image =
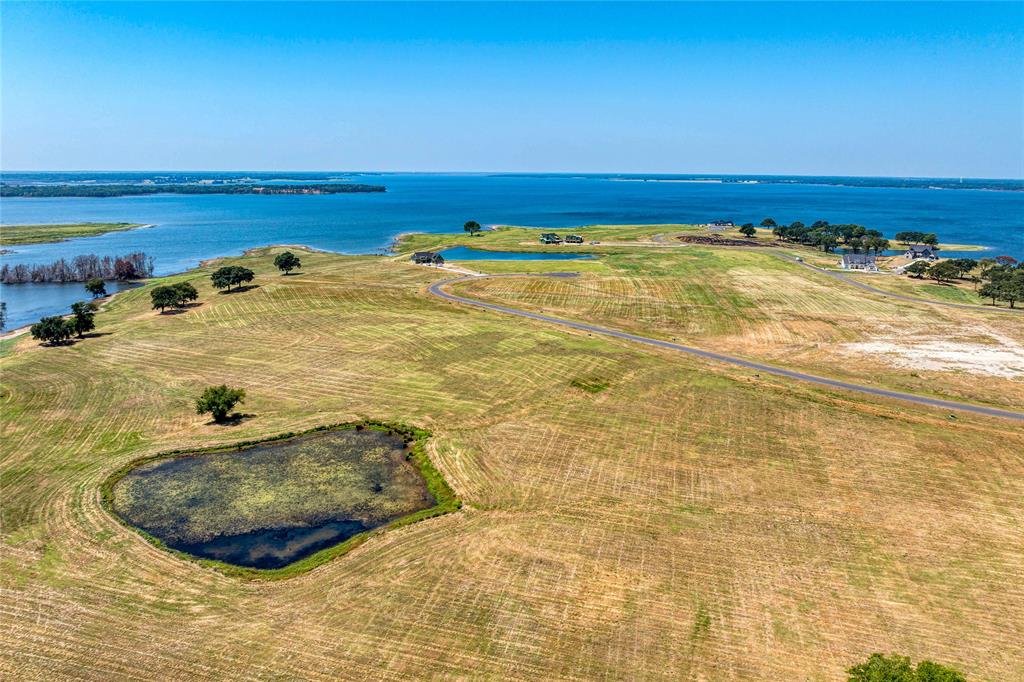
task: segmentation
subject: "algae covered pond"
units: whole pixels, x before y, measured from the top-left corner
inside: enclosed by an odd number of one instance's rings
[[[197,556],[252,568],[269,569],[282,567],[353,536],[436,504],[418,470],[406,458],[405,443],[400,437],[372,429],[356,430],[320,431],[286,440],[268,442],[243,449],[194,454],[149,462],[131,470],[113,486],[112,509],[129,523],[161,541],[165,546]]]

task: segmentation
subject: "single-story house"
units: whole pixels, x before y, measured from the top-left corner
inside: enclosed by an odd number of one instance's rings
[[[937,260],[939,248],[929,245],[919,244],[911,244],[903,255],[907,258],[914,260],[920,259]]]
[[[540,242],[543,244],[560,244],[563,240],[555,233],[543,233],[540,237]]]
[[[878,271],[875,254],[871,253],[844,253],[839,264],[844,270],[853,270]]]
[[[444,265],[445,259],[439,253],[431,252],[417,252],[413,254],[412,261],[417,264],[436,265]]]
[[[579,235],[567,235],[563,241],[567,244],[584,244],[584,238]]]

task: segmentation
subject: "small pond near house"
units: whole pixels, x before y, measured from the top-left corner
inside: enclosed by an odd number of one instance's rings
[[[165,546],[200,557],[251,568],[268,569],[279,568],[361,533],[436,504],[417,468],[407,460],[405,443],[400,437],[372,429],[322,431],[234,450],[188,454],[144,463],[129,472],[113,485],[112,509],[127,522],[161,541]]]

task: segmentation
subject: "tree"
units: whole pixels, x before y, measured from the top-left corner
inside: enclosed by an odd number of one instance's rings
[[[904,272],[919,279],[923,277],[924,274],[928,272],[929,268],[928,263],[922,260],[917,260],[908,265],[904,270]]]
[[[170,286],[175,295],[175,306],[182,307],[187,303],[198,299],[198,292],[192,284],[187,282],[181,282]]]
[[[114,264],[114,277],[119,281],[133,280],[139,278],[139,272],[135,264],[131,261],[126,259],[118,258]]]
[[[472,236],[476,236],[477,233],[481,231],[482,227],[478,222],[472,220],[464,223],[464,231],[468,233]]]
[[[42,319],[30,327],[30,332],[33,338],[41,341],[46,344],[55,345],[66,342],[75,332],[73,324],[69,321],[60,316],[49,316]]]
[[[96,328],[94,319],[97,308],[95,303],[89,302],[77,302],[71,305],[73,316],[68,322],[70,322],[74,331],[80,339],[85,333]]]
[[[974,270],[977,266],[978,262],[970,258],[957,258],[949,261],[954,264],[959,273],[959,277],[962,278],[967,274]]]
[[[179,294],[175,290],[174,286],[168,285],[162,285],[154,288],[151,292],[152,309],[158,309],[163,313],[166,308],[178,306]]]
[[[299,258],[292,253],[287,251],[276,256],[274,260],[274,265],[286,275],[290,274],[290,270],[301,268],[301,263]]]
[[[88,280],[85,284],[86,291],[91,294],[94,298],[106,296],[107,294],[105,287],[105,283],[102,279],[97,277]]]
[[[966,678],[957,670],[925,660],[920,662],[915,669],[909,658],[895,654],[888,657],[878,653],[871,655],[867,661],[849,668],[847,672],[850,676],[847,682],[966,682]]]
[[[922,239],[922,243],[927,245],[936,246],[938,245],[938,241],[937,236],[933,233],[929,233],[924,235]]]
[[[927,271],[928,276],[940,283],[950,281],[957,278],[959,274],[959,270],[955,264],[948,260],[936,263],[929,267]]]
[[[211,413],[215,422],[221,423],[225,421],[230,411],[239,403],[244,402],[245,394],[244,389],[232,389],[223,384],[206,388],[203,393],[196,401],[196,410],[197,414]]]
[[[254,274],[252,270],[239,266],[226,266],[220,268],[211,275],[211,279],[214,287],[220,289],[226,289],[229,291],[232,286],[236,286],[253,280]]]
[[[767,217],[761,221],[760,226],[768,228],[771,227],[776,227],[777,223],[773,218]]]
[[[742,234],[748,238],[753,238],[756,233],[756,228],[752,224],[748,223],[739,228],[739,230]]]

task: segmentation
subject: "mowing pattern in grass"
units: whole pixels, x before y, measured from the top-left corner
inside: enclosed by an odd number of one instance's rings
[[[854,342],[877,340],[914,345],[955,342],[1016,348],[1024,342],[1024,324],[992,312],[950,309],[889,299],[869,293],[768,254],[747,251],[699,249],[668,252],[647,249],[605,255],[602,260],[605,271],[582,272],[579,278],[508,278],[479,280],[459,285],[461,292],[492,302],[551,313],[647,335],[653,335],[797,369],[888,388],[1009,407],[1024,408],[1024,380],[900,367],[884,356],[855,352]]]
[[[421,292],[437,271],[382,259],[302,253],[303,274],[281,278],[266,255],[232,261],[255,269],[259,288],[231,296],[212,295],[207,271],[190,274],[204,305],[172,317],[149,312],[147,288],[126,293],[97,318],[105,335],[65,348],[43,349],[24,338],[2,362],[3,531],[0,562],[0,679],[137,679],[286,678],[315,680],[419,677],[498,678],[833,680],[874,651],[898,651],[955,665],[975,680],[1023,678],[1024,434],[1013,424],[840,394],[778,380],[436,301]],[[406,420],[432,430],[426,453],[466,504],[463,510],[374,536],[348,554],[295,579],[253,584],[179,559],[150,545],[103,510],[98,490],[108,475],[142,455],[264,438],[287,431],[359,419],[363,414]],[[246,387],[248,419],[233,427],[214,426],[192,412],[191,402],[202,386],[224,383]],[[611,386],[595,397],[570,385],[576,377],[605,377]]]

